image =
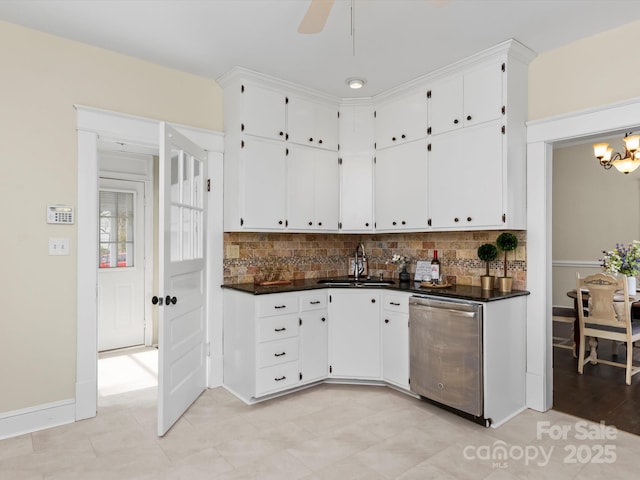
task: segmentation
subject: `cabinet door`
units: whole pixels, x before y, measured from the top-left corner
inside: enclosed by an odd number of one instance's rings
[[[385,311],[383,312],[382,333],[382,340],[383,376],[384,380],[388,382],[404,388],[409,389],[409,339],[408,332],[409,320],[408,315]]]
[[[358,152],[366,152],[373,151],[374,147],[374,112],[373,105],[344,105],[340,107],[339,130],[339,135],[340,151],[349,153]]]
[[[376,148],[381,149],[424,138],[427,134],[428,120],[426,91],[421,90],[391,100],[376,107],[375,128]]]
[[[301,319],[302,323],[300,332],[301,344],[301,361],[302,383],[312,382],[326,378],[328,374],[328,314],[326,310],[318,310],[301,313]]]
[[[308,230],[337,231],[339,218],[339,169],[337,153],[316,148],[296,145],[289,145],[289,151],[287,169],[288,223],[289,229]]]
[[[315,157],[316,149],[294,145],[289,145],[289,153],[287,157],[287,174],[288,220],[290,229],[299,230],[308,230],[313,229],[315,224],[314,205],[315,179]]]
[[[369,232],[373,230],[373,156],[369,154],[346,154],[342,156],[341,173],[341,231]]]
[[[243,229],[284,229],[286,225],[285,211],[286,199],[286,153],[284,143],[255,137],[249,137],[245,136],[243,140],[242,157],[244,161],[244,171],[241,177],[244,183]]]
[[[337,150],[338,136],[338,111],[337,107],[306,99],[299,97],[289,97],[289,101],[287,111],[287,124],[289,136],[288,141],[302,145],[313,146],[325,149]]]
[[[316,149],[314,170],[315,182],[314,194],[315,200],[315,224],[314,226],[316,230],[329,231],[338,231],[340,203],[340,170],[337,153],[332,151]]]
[[[502,71],[502,62],[495,61],[464,75],[464,123],[465,127],[475,125],[497,119],[502,117],[503,96],[502,87],[502,79],[504,74]]]
[[[242,88],[243,115],[241,129],[246,134],[281,140],[285,140],[286,132],[286,97],[283,93],[252,84],[244,84]]]
[[[381,379],[380,308],[380,295],[372,292],[349,292],[343,293],[332,291],[330,295],[329,313],[331,321],[330,330],[330,354],[331,376],[336,377],[342,377],[358,379]]]
[[[463,126],[463,76],[459,76],[438,81],[430,87],[429,104],[429,125],[431,135],[438,135],[453,130],[457,130]]]
[[[499,122],[490,123],[433,138],[431,150],[429,154],[429,186],[431,227],[436,228],[451,228],[462,229],[491,226],[498,226],[502,225],[503,203],[503,186],[502,173],[503,151],[503,136]],[[466,154],[460,150],[460,145],[473,145],[473,153]]]
[[[417,141],[379,151],[376,155],[375,170],[375,207],[376,229],[385,231],[423,229],[427,227],[427,144],[425,140]]]

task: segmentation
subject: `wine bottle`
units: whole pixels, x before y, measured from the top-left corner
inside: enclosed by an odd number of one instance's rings
[[[434,254],[433,258],[431,262],[431,277],[432,283],[438,283],[440,278],[440,263],[438,259],[437,250],[434,250]]]

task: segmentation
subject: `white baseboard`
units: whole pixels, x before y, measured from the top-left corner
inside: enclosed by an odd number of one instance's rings
[[[25,434],[65,424],[72,423],[75,421],[75,403],[74,399],[64,400],[13,411],[0,413],[0,440]]]

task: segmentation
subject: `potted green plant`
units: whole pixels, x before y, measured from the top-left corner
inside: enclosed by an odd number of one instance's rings
[[[492,290],[494,286],[495,281],[494,276],[490,275],[489,267],[489,263],[497,258],[498,252],[497,247],[492,244],[487,243],[480,246],[477,251],[477,254],[480,260],[484,261],[486,266],[486,274],[480,277],[481,281],[481,288],[484,290]]]
[[[498,249],[504,252],[504,276],[499,278],[498,279],[498,287],[501,292],[510,292],[512,287],[512,277],[507,276],[507,256],[508,252],[516,249],[518,245],[518,239],[514,234],[507,232],[503,232],[497,237],[496,242]]]

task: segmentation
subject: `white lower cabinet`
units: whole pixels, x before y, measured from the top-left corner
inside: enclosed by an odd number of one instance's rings
[[[301,311],[300,316],[301,321],[300,328],[301,362],[301,383],[308,383],[321,380],[327,377],[328,373],[328,325],[327,296],[325,291],[319,293],[302,295],[300,306]]]
[[[383,298],[383,306],[381,330],[382,334],[382,368],[384,381],[407,390],[409,389],[409,320],[408,301],[411,294],[404,294],[398,293],[390,294],[384,293]]]
[[[330,353],[330,377],[356,379],[381,379],[381,349],[380,326],[380,291],[372,290],[345,291],[329,290],[329,315],[331,320],[329,337]]]

